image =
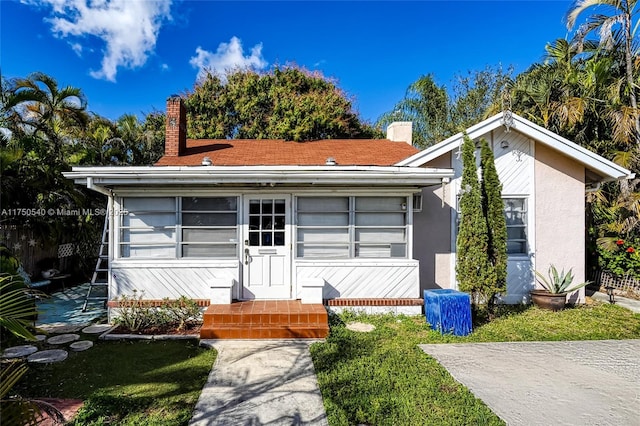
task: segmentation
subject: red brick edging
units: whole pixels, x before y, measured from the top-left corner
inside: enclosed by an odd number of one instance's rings
[[[324,305],[331,306],[422,306],[424,302],[422,298],[407,298],[393,299],[371,298],[351,298],[347,299],[324,299]],[[147,307],[159,307],[167,303],[176,300],[169,300],[150,299],[139,301],[124,301],[111,300],[106,305],[111,308],[130,307],[142,302]],[[209,307],[210,301],[206,299],[194,299],[199,307]]]
[[[333,299],[325,300],[323,304],[330,306],[422,306],[424,302],[422,298],[409,298],[391,299],[369,298],[354,298],[352,299]]]

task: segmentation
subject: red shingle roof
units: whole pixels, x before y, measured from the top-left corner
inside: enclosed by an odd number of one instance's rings
[[[385,166],[390,166],[418,152],[418,149],[404,142],[394,142],[386,139],[376,140],[366,140],[351,139],[347,140],[323,140],[307,142],[292,142],[280,140],[188,140],[186,152],[179,156],[164,156],[154,165],[159,166],[194,166],[201,165],[203,157],[209,157],[212,161],[214,166],[229,166],[288,165],[324,165],[328,157],[334,158],[338,165]]]

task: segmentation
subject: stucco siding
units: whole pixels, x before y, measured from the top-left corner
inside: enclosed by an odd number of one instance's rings
[[[453,284],[451,279],[452,275],[451,264],[452,260],[451,233],[451,222],[455,207],[451,205],[451,200],[456,198],[451,192],[454,187],[450,184],[426,187],[422,190],[423,202],[423,208],[421,212],[415,212],[413,216],[414,220],[414,258],[420,261],[420,295],[424,289],[439,288],[451,288]],[[446,168],[451,168],[451,153],[448,153],[426,164],[425,167]]]
[[[554,265],[560,270],[573,268],[574,284],[585,281],[585,206],[584,183],[585,170],[583,166],[551,149],[538,143],[535,153],[535,190],[536,244],[535,269],[543,273],[547,272],[550,264]],[[570,301],[584,301],[584,289],[578,295],[574,295]]]

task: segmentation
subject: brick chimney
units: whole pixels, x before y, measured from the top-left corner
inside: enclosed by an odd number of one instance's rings
[[[177,95],[172,95],[167,99],[166,114],[165,156],[180,156],[186,151],[186,111],[181,98]]]
[[[390,124],[387,128],[387,139],[392,141],[409,143],[407,144],[412,145],[412,122],[408,121],[404,121],[402,122],[394,122]]]

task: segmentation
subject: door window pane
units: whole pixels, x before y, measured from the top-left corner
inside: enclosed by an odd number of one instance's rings
[[[286,222],[285,217],[286,201],[282,199],[264,199],[260,200],[249,200],[249,243],[253,246],[285,246],[285,228]]]

